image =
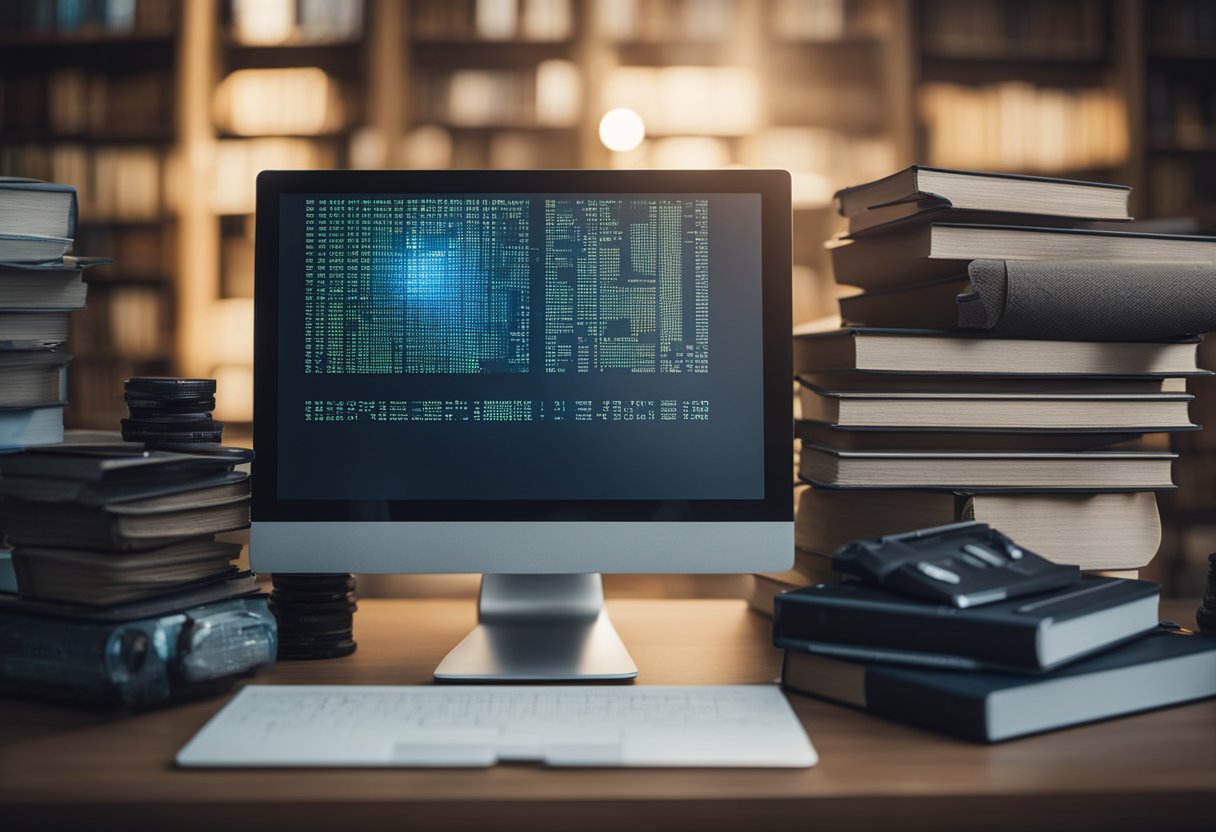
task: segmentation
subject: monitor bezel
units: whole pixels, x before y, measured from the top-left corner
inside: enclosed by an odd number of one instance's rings
[[[790,399],[792,372],[791,302],[791,210],[789,173],[782,170],[655,171],[647,170],[423,171],[275,171],[263,171],[258,175],[255,251],[254,410],[253,432],[255,453],[251,511],[254,522],[411,521],[715,522],[792,521],[791,466],[793,423]],[[453,194],[466,193],[621,193],[638,194],[753,193],[761,195],[761,225],[763,362],[764,498],[748,500],[285,500],[277,498],[278,462],[279,232],[281,195],[344,193]]]

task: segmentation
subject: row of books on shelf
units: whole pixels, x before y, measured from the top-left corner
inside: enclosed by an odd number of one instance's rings
[[[121,387],[125,379],[145,374],[164,375],[173,366],[168,362],[139,362],[115,357],[112,352],[96,356],[80,351],[70,342],[71,349],[76,349],[67,380],[68,400],[71,406],[65,413],[65,427],[94,428],[107,425],[116,426],[127,413]],[[77,315],[82,319],[88,315]]]
[[[636,151],[621,155],[623,166],[708,167],[730,164],[781,168],[791,171],[795,208],[819,208],[829,204],[833,188],[889,169],[895,154],[893,143],[884,137],[858,137],[827,128],[801,127],[769,127],[735,140],[711,136],[664,136],[646,140]],[[562,132],[513,129],[509,127],[487,130],[461,131],[431,123],[420,125],[407,133],[403,141],[402,164],[407,167],[425,169],[456,167],[520,168],[578,166],[578,148]],[[352,165],[362,135],[352,138]]]
[[[96,35],[101,36],[146,35],[167,36],[173,33],[179,18],[179,3],[174,0],[15,0],[0,4],[0,30],[62,36]]]
[[[729,39],[744,22],[746,5],[725,0],[625,0],[625,2],[603,2],[598,4],[597,30],[607,39],[624,42],[657,43],[666,41],[689,42],[721,42]],[[776,40],[796,42],[829,42],[852,36],[875,37],[884,30],[887,21],[874,4],[845,0],[773,0],[764,11],[764,31]]]
[[[1125,101],[1116,90],[1105,88],[1050,88],[1019,81],[1010,81],[986,86],[972,86],[941,82],[922,83],[919,92],[919,107],[927,134],[928,158],[932,164],[946,159],[952,165],[1014,171],[1037,171],[1084,170],[1114,166],[1125,162],[1129,153],[1128,114]]]
[[[163,218],[167,199],[165,184],[165,151],[162,147],[143,145],[121,145],[93,147],[71,142],[50,144],[21,144],[0,146],[0,169],[43,180],[77,183],[81,208],[91,222],[121,221],[157,221]]]
[[[520,126],[532,125],[566,127],[576,124],[581,113],[582,79],[578,68],[572,62],[561,59],[549,59],[538,63],[534,68],[501,70],[479,69],[461,69],[446,73],[436,72],[420,74],[414,82],[416,110],[423,118],[459,127]]]
[[[623,3],[598,3],[598,32],[611,40],[644,42],[679,41],[720,41],[730,37],[737,29],[740,22],[736,4],[722,0],[627,0]]]
[[[219,141],[216,145],[208,193],[201,195],[216,214],[249,214],[254,212],[256,204],[256,176],[259,171],[271,169],[324,169],[338,166],[338,149],[331,143],[298,138],[252,138]]]
[[[420,0],[411,4],[409,30],[416,41],[505,41],[531,43],[560,42],[572,39],[580,26],[593,25],[598,33],[610,40],[632,42],[691,41],[719,42],[731,36],[740,24],[740,6],[733,0],[617,0],[578,5],[571,0]],[[360,0],[321,2],[310,0],[270,4],[232,0],[232,31],[235,42],[250,44],[347,40],[358,36],[363,28]],[[769,27],[773,36],[786,40],[824,41],[838,39],[854,32],[874,33],[880,27],[869,7],[846,0],[774,0]]]
[[[412,4],[410,30],[419,41],[453,41],[474,40],[528,42],[553,42],[570,40],[580,26],[590,25],[600,35],[613,42],[720,42],[729,38],[741,23],[741,5],[731,0],[616,0],[577,5],[571,0],[421,0]],[[795,41],[832,41],[857,33],[875,34],[882,26],[870,6],[846,0],[774,0],[767,12],[768,28],[774,38]]]
[[[80,316],[74,321],[71,331],[71,348],[82,354],[138,361],[167,359],[171,350],[171,296],[168,287],[160,285],[121,284],[117,285],[93,285],[90,291],[88,315]]]
[[[859,74],[824,71],[816,62],[809,65],[791,61],[788,71],[775,71],[765,79],[763,86],[767,98],[768,117],[774,124],[789,125],[809,124],[831,126],[856,137],[881,136],[887,129],[888,110],[875,82]],[[775,57],[774,64],[782,60]]]
[[[41,137],[66,138],[86,133],[91,138],[166,138],[172,132],[174,93],[171,73],[158,70],[121,74],[90,72],[80,68],[57,69],[48,75],[28,75],[0,80],[0,129],[11,134],[37,134]]]
[[[1154,216],[1165,217],[1197,217],[1205,228],[1216,225],[1216,168],[1199,159],[1177,154],[1157,155],[1149,159],[1149,213]]]
[[[1151,43],[1165,51],[1172,49],[1201,48],[1210,50],[1216,46],[1216,7],[1205,0],[1155,0],[1145,4],[1146,21]]]
[[[1166,149],[1216,149],[1216,93],[1205,78],[1191,76],[1185,71],[1167,73],[1160,71],[1150,72],[1147,92],[1148,136],[1151,145]],[[1211,45],[1212,54],[1216,56],[1216,42]]]
[[[1108,55],[1111,30],[1110,15],[1116,5],[1102,0],[1075,0],[1066,4],[1048,0],[929,0],[923,4],[921,28],[925,35],[925,50],[930,56],[953,57],[985,57],[991,54],[1021,58],[1099,59]],[[1216,11],[1206,0],[1153,0],[1143,3],[1144,27],[1151,48],[1168,55],[1171,51],[1213,47],[1216,42]]]
[[[342,84],[319,67],[288,67],[238,70],[225,77],[216,87],[212,107],[215,124],[219,129],[241,135],[312,135],[338,131],[355,118],[350,104],[356,97],[343,94]]]
[[[77,230],[76,243],[82,250],[102,252],[115,263],[96,266],[89,273],[89,279],[96,289],[99,282],[139,282],[156,283],[164,281],[172,271],[171,259],[173,252],[170,242],[174,236],[172,228],[154,224],[88,224]]]
[[[230,35],[236,44],[263,45],[346,42],[355,40],[361,36],[364,28],[365,5],[363,0],[239,0],[230,0],[226,4],[230,17]]]
[[[1077,0],[1067,3],[1059,3],[1048,0],[931,0],[923,5],[922,30],[925,36],[924,49],[930,55],[973,57],[1012,53],[1020,57],[1053,58],[1097,57],[1105,54],[1108,34],[1107,4],[1101,0]]]
[[[472,40],[550,42],[568,40],[574,36],[576,8],[572,0],[443,0],[421,0],[411,4],[410,31],[418,41],[457,41]]]

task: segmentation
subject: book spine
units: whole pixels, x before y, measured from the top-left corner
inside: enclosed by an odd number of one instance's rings
[[[790,657],[787,652],[780,681],[785,689],[859,709],[885,719],[945,733],[972,741],[991,742],[984,697],[930,688],[915,683],[907,673],[869,666],[863,666],[863,698],[861,702],[832,695],[829,689],[821,690],[791,682],[789,668]]]
[[[74,241],[77,232],[79,204],[78,195],[73,187],[69,197],[69,206],[67,237],[72,238]]]
[[[810,602],[804,597],[782,596],[776,600],[774,615],[774,638],[879,647],[965,656],[987,663],[1039,669],[1041,665],[1037,647],[1037,619],[1027,618],[1025,625],[973,616],[961,623],[957,615],[943,614],[938,607],[915,608],[878,603],[835,602],[820,598]]]
[[[926,687],[916,683],[913,674],[890,669],[869,667],[865,672],[865,709],[878,716],[979,742],[993,742],[987,718],[986,698],[981,695],[968,695],[957,691]]]

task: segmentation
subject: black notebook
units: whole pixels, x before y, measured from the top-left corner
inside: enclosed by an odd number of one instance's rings
[[[781,681],[786,688],[861,708],[879,716],[981,742],[992,742],[1216,696],[1216,637],[1161,630],[1037,678],[1008,673],[935,670],[850,661],[793,651],[787,651]]]
[[[1062,589],[965,609],[934,604],[852,582],[818,585],[778,595],[774,615],[774,645],[785,649],[860,659],[952,668],[998,667],[1031,672],[1047,670],[1153,629],[1156,625],[1160,585],[1146,581],[1093,577]]]

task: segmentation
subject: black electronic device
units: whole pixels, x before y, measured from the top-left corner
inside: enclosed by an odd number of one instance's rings
[[[240,578],[180,594],[97,610],[74,605],[18,600],[0,602],[0,691],[7,695],[60,700],[97,708],[114,707],[141,710],[228,691],[238,680],[258,674],[272,666],[278,648],[276,623],[265,596],[257,594],[250,572]]]
[[[1070,585],[1081,579],[1080,567],[1054,563],[1018,545],[1005,535],[983,523],[965,522],[847,543],[837,552],[831,564],[836,571],[857,577],[870,584],[903,594],[963,608],[986,604]]]

